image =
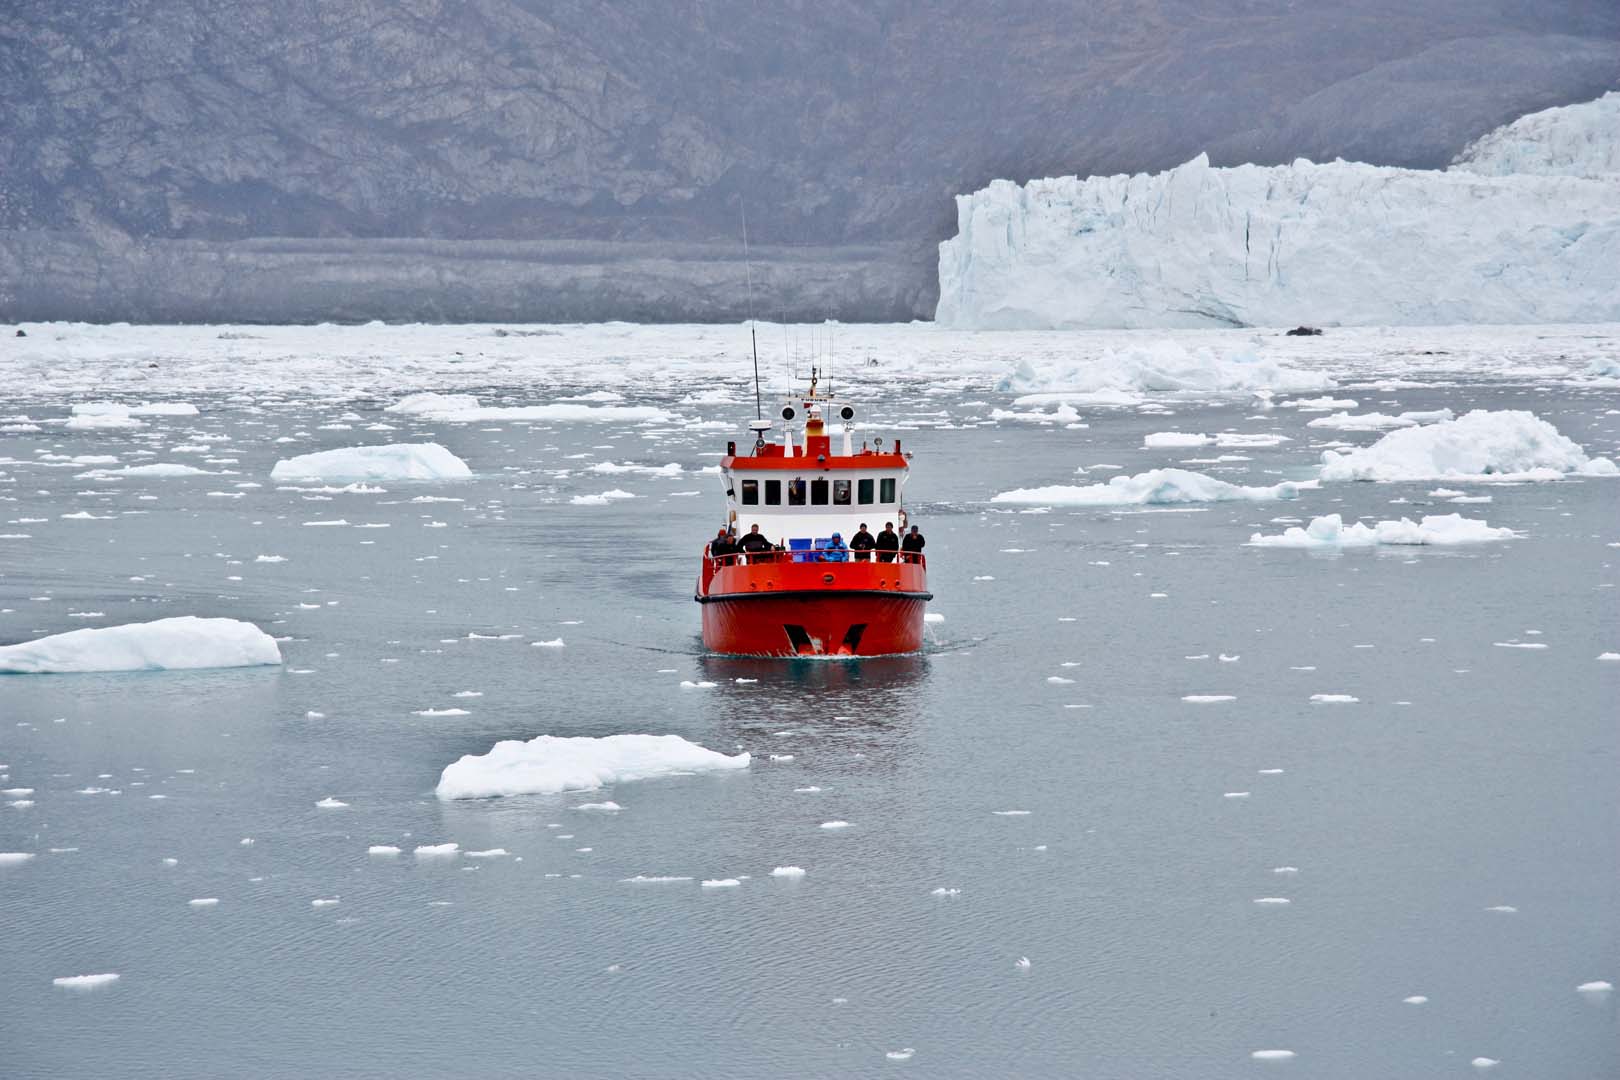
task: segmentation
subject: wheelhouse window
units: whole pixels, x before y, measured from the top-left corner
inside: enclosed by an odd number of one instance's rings
[[[858,479],[857,488],[858,504],[863,505],[869,505],[874,502],[875,486],[874,480],[870,478]]]
[[[826,479],[815,479],[810,483],[811,495],[811,505],[828,505],[829,483]]]
[[[746,479],[741,482],[741,505],[759,505],[759,480]]]
[[[787,481],[788,506],[802,506],[806,504],[807,482],[800,477]]]
[[[764,481],[765,499],[766,505],[780,505],[782,496],[782,482],[776,478]]]
[[[844,479],[833,480],[832,493],[832,504],[836,506],[851,506],[851,481]]]
[[[886,478],[881,480],[880,485],[880,502],[887,504],[896,502],[896,480],[892,478]]]

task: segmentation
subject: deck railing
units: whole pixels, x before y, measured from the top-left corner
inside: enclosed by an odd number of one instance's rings
[[[704,556],[707,567],[711,572],[727,567],[779,563],[860,563],[867,562],[912,564],[926,567],[926,560],[922,552],[900,551],[850,551],[846,549],[829,550],[773,550],[760,552],[730,554],[716,557],[709,555],[705,549]]]

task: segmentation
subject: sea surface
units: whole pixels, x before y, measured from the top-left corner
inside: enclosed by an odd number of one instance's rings
[[[754,412],[738,328],[559,328],[493,339],[508,352],[463,372],[490,328],[427,328],[394,387],[388,354],[411,328],[33,328],[9,359],[30,377],[0,392],[0,643],[186,613],[250,620],[282,640],[280,668],[0,677],[0,851],[35,855],[0,867],[0,1075],[8,1078],[781,1077],[1602,1078],[1620,1075],[1616,998],[1576,987],[1620,976],[1620,663],[1598,657],[1620,651],[1620,479],[1449,486],[1492,501],[1454,505],[1435,482],[1329,484],[1289,500],[1084,509],[991,504],[996,492],[1180,466],[1249,486],[1310,479],[1324,443],[1370,444],[1380,435],[1307,428],[1322,413],[1274,406],[1250,394],[1143,393],[1134,407],[1079,407],[1079,420],[1022,421],[1002,378],[1028,356],[1086,358],[1167,335],[937,335],[928,327],[837,329],[864,435],[900,436],[915,455],[907,502],[927,537],[933,622],[922,655],[854,661],[761,661],[704,655],[692,595],[700,548],[722,516],[714,462]],[[1334,378],[1359,411],[1529,409],[1597,456],[1620,447],[1620,383],[1589,375],[1588,360],[1620,353],[1617,329],[1332,333],[1303,343],[1245,334],[1176,337],[1186,348],[1258,348]],[[578,794],[444,802],[433,791],[445,765],[503,739],[666,732],[753,760],[748,770],[638,781]],[[433,440],[467,461],[475,478],[333,491],[270,480],[277,459],[335,446]],[[1459,512],[1523,534],[1478,546],[1306,552],[1245,544],[1330,512],[1370,521]],[[447,422],[383,411],[417,388],[530,405],[606,390],[669,414],[657,421]],[[148,418],[131,430],[69,431],[70,404],[187,400],[200,415]],[[1271,448],[1145,449],[1144,436],[1164,431],[1287,435]],[[172,460],[206,470],[185,478],[96,476],[93,470]],[[92,991],[53,986],[56,977],[118,973]],[[589,471],[601,462],[682,467],[663,474]],[[521,351],[533,343],[562,358],[554,370]],[[418,858],[413,848],[452,842],[460,854]],[[795,365],[771,361],[772,394]],[[573,503],[615,488],[633,498]]]

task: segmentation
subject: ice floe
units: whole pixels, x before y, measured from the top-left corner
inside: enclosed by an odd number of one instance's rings
[[[1450,546],[1487,542],[1517,538],[1521,535],[1510,528],[1489,526],[1486,521],[1467,518],[1457,514],[1424,516],[1417,523],[1407,519],[1381,521],[1371,526],[1358,522],[1346,526],[1338,513],[1314,518],[1306,527],[1295,526],[1275,535],[1252,534],[1247,544],[1253,546],[1306,549],[1371,547],[1381,545],[1412,546]]]
[[[448,800],[595,790],[607,784],[678,774],[748,768],[752,757],[746,752],[730,756],[707,749],[675,735],[625,734],[595,738],[542,736],[526,741],[503,740],[483,755],[465,755],[444,769],[435,791],[439,799]]]
[[[1410,411],[1395,415],[1379,413],[1355,414],[1341,412],[1310,420],[1307,427],[1351,431],[1377,431],[1411,427],[1454,419],[1454,414],[1449,408],[1431,411]]]
[[[1589,457],[1582,447],[1531,412],[1519,410],[1473,410],[1455,419],[1390,432],[1368,447],[1346,451],[1324,450],[1320,478],[1325,481],[1361,480],[1365,481],[1548,480],[1568,475],[1611,476],[1620,472],[1609,459]]]
[[[456,480],[470,478],[472,474],[465,462],[438,443],[400,443],[380,445],[350,447],[312,453],[278,461],[271,471],[271,478],[278,480],[385,480],[408,481]]]
[[[786,866],[779,866],[772,869],[770,876],[778,878],[795,879],[803,878],[806,874],[805,870],[797,866],[788,865]]]
[[[997,493],[991,503],[1064,506],[1100,506],[1167,505],[1227,501],[1259,501],[1296,498],[1301,489],[1313,487],[1313,483],[1284,482],[1268,486],[1240,486],[1199,473],[1173,468],[1152,470],[1131,476],[1117,476],[1104,483],[1084,486],[1057,485]]]
[[[1045,362],[1020,360],[996,388],[1021,393],[1090,393],[1108,391],[1236,393],[1264,389],[1285,393],[1310,392],[1331,389],[1336,381],[1327,373],[1303,370],[1280,361],[1263,357],[1248,349],[1219,352],[1205,345],[1189,349],[1174,341],[1164,340],[1155,343],[1105,350],[1094,359]]]
[[[99,973],[53,978],[53,986],[77,990],[88,990],[106,986],[116,982],[120,977],[120,973]]]
[[[610,405],[594,406],[577,402],[567,402],[520,406],[481,406],[476,396],[460,394],[447,395],[429,392],[410,395],[384,410],[439,421],[463,423],[498,421],[583,421],[616,422],[667,419],[669,414],[663,410],[651,407]]]
[[[276,641],[252,624],[228,618],[205,618],[181,616],[147,622],[76,630],[0,648],[0,673],[54,673],[219,668],[280,664],[282,659]]]

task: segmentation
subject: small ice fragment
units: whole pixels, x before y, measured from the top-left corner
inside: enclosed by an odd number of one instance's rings
[[[826,830],[834,830],[848,828],[851,823],[840,820],[835,820],[826,822],[820,824],[820,828]]]
[[[937,887],[930,891],[930,895],[942,897],[953,897],[960,894],[960,888]]]
[[[795,793],[818,793],[823,789],[819,786],[811,785],[813,786],[802,787],[793,789]]]
[[[559,638],[535,642],[531,643],[533,647],[552,648],[561,648],[565,647],[565,640],[559,637]]]
[[[594,802],[576,805],[573,809],[585,811],[601,811],[610,812],[622,810],[622,806],[611,800],[610,801]]]
[[[196,898],[188,901],[189,906],[196,907],[209,907],[218,905],[220,899],[216,898]]]
[[[330,809],[347,808],[349,804],[329,796],[322,799],[316,802],[315,807],[323,809]]]
[[[321,908],[338,905],[341,901],[337,898],[316,898],[311,901],[311,906],[315,908]]]
[[[77,990],[88,990],[111,984],[120,978],[119,973],[102,973],[53,978],[53,985],[60,987]]]
[[[245,837],[239,841],[239,846],[251,846],[255,842],[253,838]]]
[[[1279,1049],[1272,1049],[1268,1050],[1259,1050],[1251,1052],[1251,1058],[1255,1060],[1275,1061],[1292,1059],[1296,1056],[1294,1051]]]
[[[1430,999],[1424,995],[1413,995],[1402,999],[1404,1004],[1417,1005],[1426,1004]]]
[[[1020,956],[1015,963],[1015,967],[1021,971],[1029,971],[1032,967],[1031,962],[1027,956]]]
[[[1312,694],[1310,700],[1314,703],[1332,704],[1347,703],[1358,703],[1359,699],[1353,696],[1344,694]]]
[[[1254,904],[1275,905],[1287,905],[1291,903],[1291,899],[1278,897],[1264,897],[1253,900]]]
[[[1278,768],[1268,768],[1266,769],[1257,770],[1260,775],[1276,775],[1283,774],[1285,770]]]
[[[35,858],[35,852],[0,852],[0,866],[7,866],[20,865]]]
[[[1297,874],[1299,871],[1297,867],[1289,866],[1279,866],[1272,869],[1273,874],[1288,875]]]
[[[414,848],[414,854],[418,857],[424,857],[428,858],[454,856],[459,853],[459,844],[454,841],[435,845],[419,845]]]
[[[696,681],[684,680],[679,684],[682,689],[699,689],[714,688],[717,684],[712,681],[700,680]]]
[[[508,852],[503,848],[495,848],[473,851],[467,851],[465,854],[470,858],[495,858],[508,856]]]
[[[1076,681],[1069,678],[1058,676],[1049,676],[1046,680],[1048,684],[1059,685],[1067,685],[1072,684]]]
[[[1620,661],[1620,652],[1603,652],[1596,658],[1600,661]]]
[[[1251,792],[1247,791],[1238,791],[1236,792],[1229,792],[1223,793],[1223,797],[1229,799],[1245,799],[1250,797]]]
[[[173,867],[178,864],[179,859],[172,857],[166,857],[161,860],[165,866]]]
[[[1496,1066],[1500,1060],[1482,1056],[1473,1058],[1470,1065],[1478,1069],[1487,1069]]]
[[[1517,913],[1518,909],[1514,906],[1508,905],[1497,905],[1485,908],[1486,912],[1501,913]]]
[[[1236,662],[1241,659],[1241,655],[1229,655],[1222,653],[1218,655],[1218,660],[1221,662]]]
[[[795,756],[791,754],[772,754],[768,756],[770,761],[780,763],[788,763],[795,761]]]
[[[996,816],[1028,816],[1032,812],[1028,810],[1018,810],[1002,810],[991,812]]]
[[[1195,694],[1193,695],[1185,695],[1181,698],[1182,702],[1201,704],[1226,702],[1236,700],[1234,695]]]
[[[1607,994],[1613,990],[1612,984],[1607,981],[1600,980],[1583,983],[1576,987],[1577,991],[1583,994],[1598,995]]]
[[[400,854],[401,850],[398,846],[390,845],[371,845],[367,850],[368,855],[375,856],[396,856]]]
[[[699,884],[703,888],[727,888],[736,887],[740,885],[739,879],[733,878],[726,878],[722,879],[710,879],[704,880]]]
[[[689,882],[694,879],[690,876],[654,875],[637,875],[631,878],[621,879],[621,883],[634,883],[638,884],[649,883],[670,883]]]
[[[904,1061],[908,1060],[913,1056],[915,1052],[914,1048],[907,1047],[900,1050],[886,1052],[885,1057],[890,1060],[899,1061]]]
[[[796,879],[802,878],[806,875],[806,871],[802,868],[790,865],[774,867],[769,876],[781,878]]]

